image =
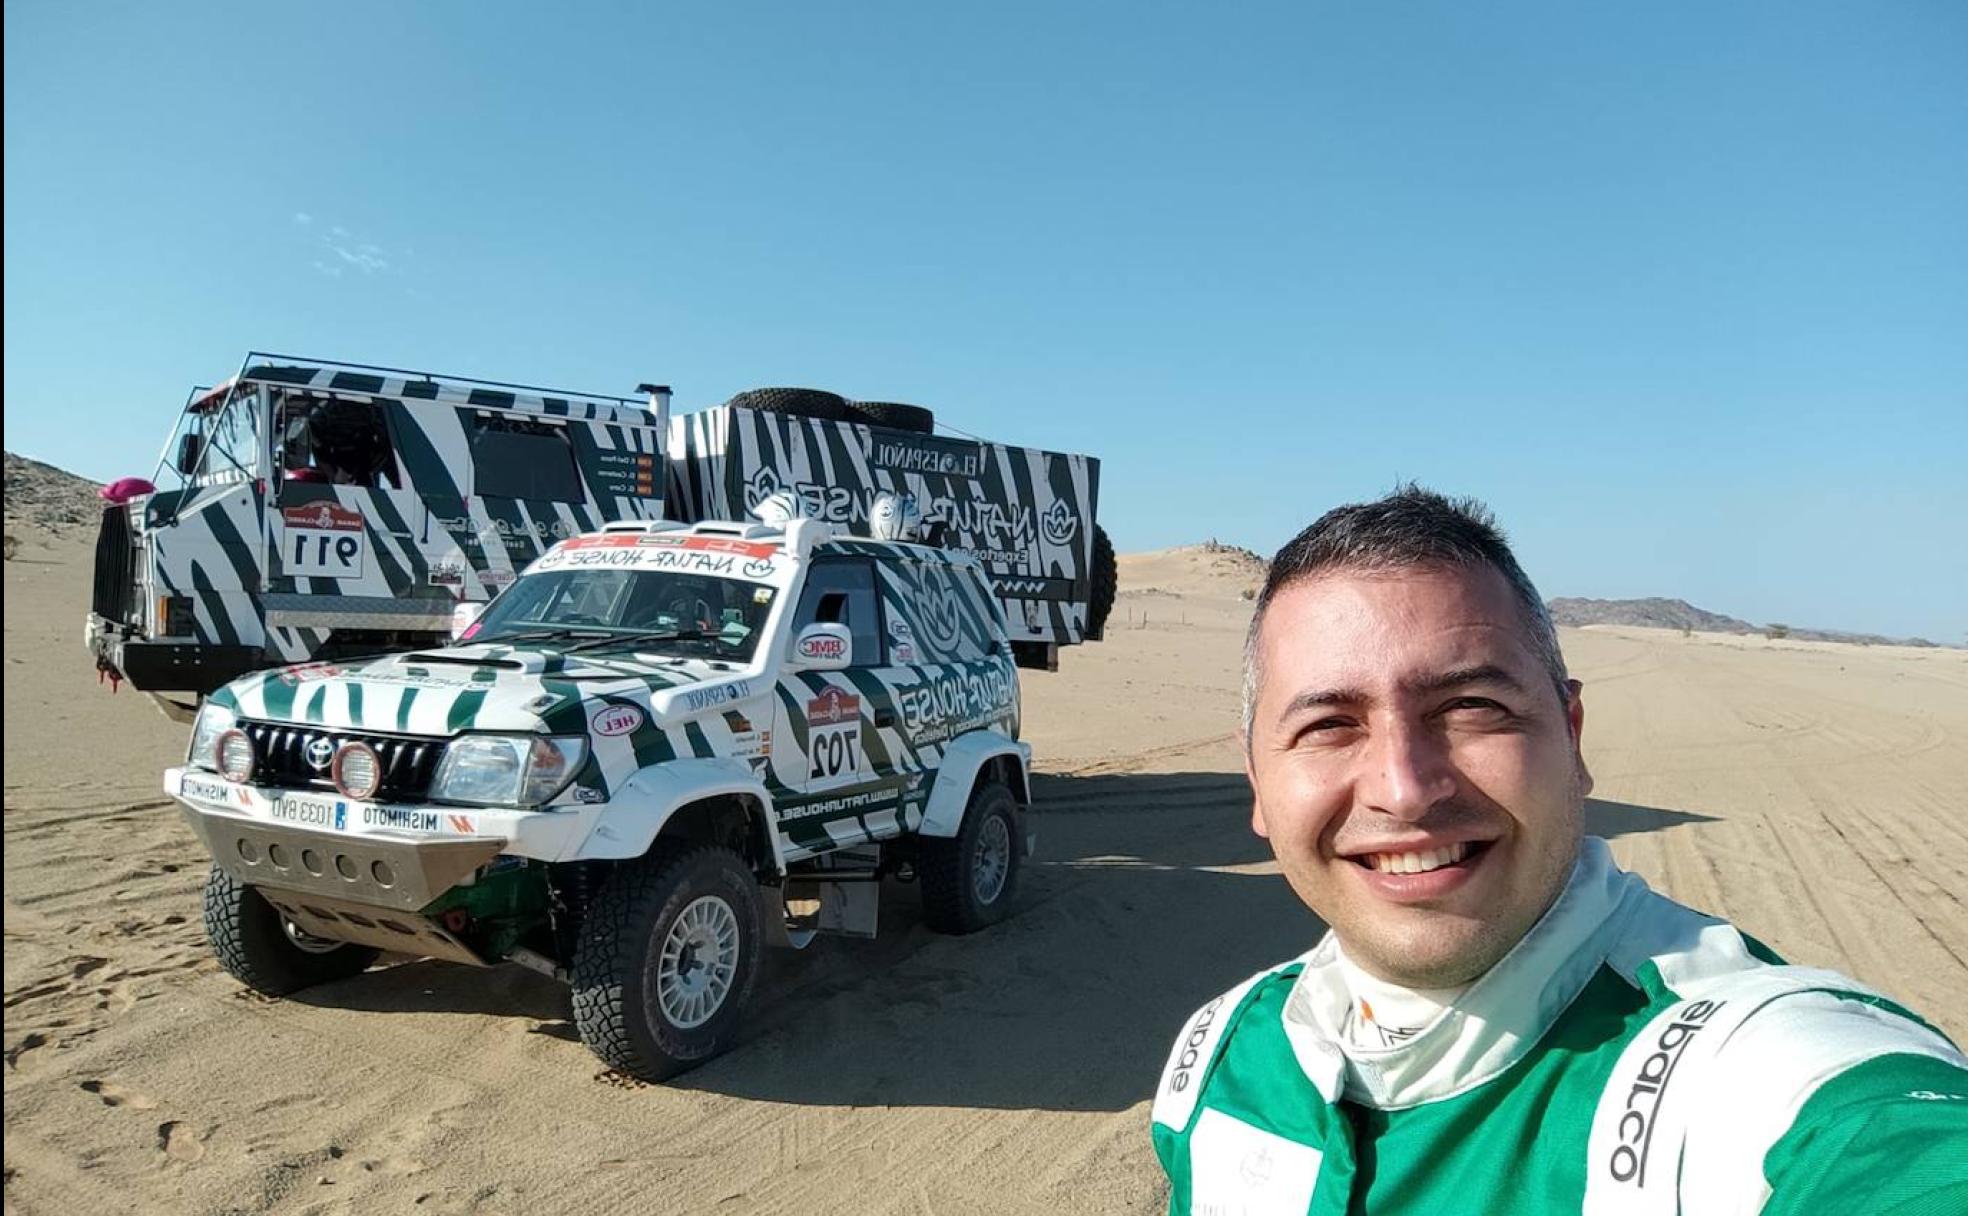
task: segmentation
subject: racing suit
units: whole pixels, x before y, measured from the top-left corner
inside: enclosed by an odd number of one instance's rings
[[[1172,1185],[1172,1214],[1618,1213],[1623,1214],[1968,1213],[1968,1061],[1941,1035],[1886,998],[1835,972],[1787,966],[1729,925],[1671,902],[1614,865],[1605,843],[1589,838],[1561,896],[1511,952],[1418,1031],[1387,1047],[1364,1047],[1345,1031],[1353,1008],[1332,934],[1302,958],[1252,977],[1202,1007],[1179,1034],[1152,1103],[1153,1144]]]

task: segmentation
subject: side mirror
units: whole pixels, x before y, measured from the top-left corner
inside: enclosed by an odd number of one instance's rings
[[[841,670],[850,666],[852,659],[852,636],[848,626],[836,623],[817,623],[806,626],[797,637],[793,648],[792,665],[797,669],[821,671]]]
[[[177,455],[176,466],[178,473],[189,477],[194,474],[199,465],[203,450],[203,442],[201,436],[195,432],[188,432],[181,436]]]
[[[481,602],[461,601],[454,606],[450,628],[450,640],[454,642],[468,638],[475,630],[478,619],[486,609],[487,604]]]

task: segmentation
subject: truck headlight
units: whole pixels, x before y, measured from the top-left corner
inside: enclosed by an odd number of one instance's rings
[[[187,755],[187,766],[211,771],[218,771],[216,749],[219,736],[235,726],[236,717],[232,710],[208,701],[201,707],[195,722]]]
[[[430,798],[439,801],[491,806],[533,806],[549,801],[572,780],[586,756],[587,741],[580,737],[552,737],[533,735],[466,735],[448,744],[430,788]]]

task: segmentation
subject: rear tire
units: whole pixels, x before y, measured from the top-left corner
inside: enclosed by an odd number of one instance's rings
[[[849,410],[867,424],[911,433],[930,434],[934,432],[934,413],[926,408],[902,403],[857,401],[849,403]]]
[[[247,987],[270,996],[284,996],[302,989],[351,977],[367,969],[381,953],[376,948],[347,943],[332,943],[297,933],[257,889],[241,882],[216,864],[210,871],[204,893],[204,925],[215,954],[224,968]]]
[[[1014,901],[1023,852],[1017,819],[1017,802],[1011,790],[997,779],[986,779],[972,792],[959,833],[954,838],[920,838],[920,873],[926,924],[938,933],[969,934],[1004,919]]]
[[[726,406],[749,409],[759,412],[812,418],[836,422],[852,420],[846,400],[837,394],[827,391],[793,387],[768,387],[748,390],[736,394],[726,402]]]
[[[583,1041],[609,1068],[646,1081],[666,1080],[714,1057],[731,1046],[760,964],[759,893],[754,876],[736,852],[718,846],[701,846],[682,853],[659,853],[620,865],[602,886],[582,923],[573,963],[572,998],[575,1023]]]

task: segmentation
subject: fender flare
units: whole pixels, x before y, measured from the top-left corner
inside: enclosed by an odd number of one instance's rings
[[[776,872],[784,873],[785,866],[772,797],[747,763],[730,758],[694,758],[663,761],[639,770],[626,781],[601,808],[593,826],[579,844],[562,857],[563,861],[602,860],[628,860],[645,855],[671,817],[683,808],[711,798],[737,795],[755,800],[765,817],[764,830],[771,852],[770,863]]]
[[[1003,756],[1014,758],[1016,771],[1012,791],[1021,806],[1030,805],[1029,787],[1030,745],[1013,739],[997,730],[979,730],[961,736],[945,748],[918,833],[928,837],[955,837],[960,830],[969,799],[979,774],[988,762]]]

